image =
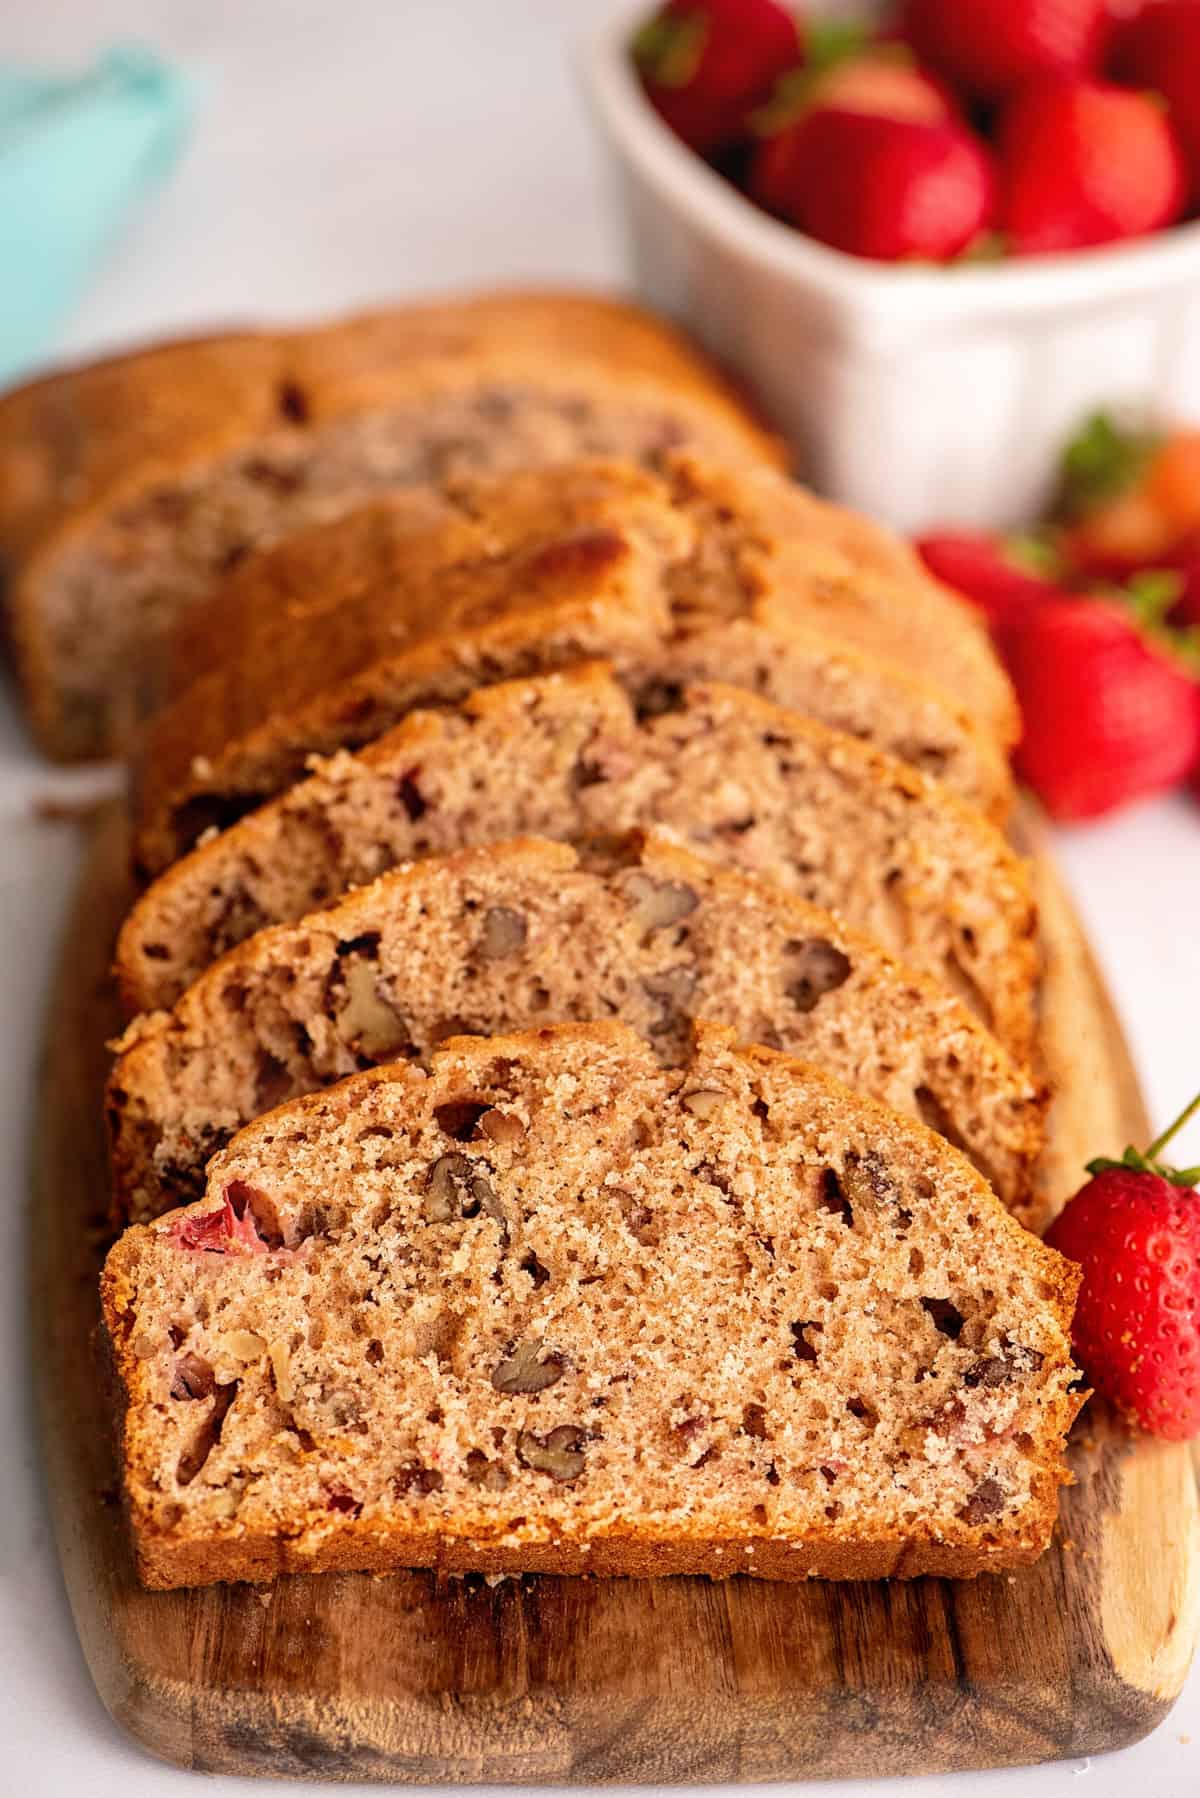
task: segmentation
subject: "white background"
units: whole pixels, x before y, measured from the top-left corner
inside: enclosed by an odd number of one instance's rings
[[[170,187],[140,216],[81,308],[62,347],[78,353],[181,327],[319,312],[399,294],[514,279],[620,280],[623,257],[602,166],[570,69],[570,53],[612,6],[608,0],[119,0],[2,0],[0,57],[77,64],[111,41],[145,40],[186,63],[207,85],[195,142]],[[75,1640],[47,1525],[27,1389],[23,1278],[27,1127],[45,983],[77,848],[69,830],[35,822],[32,801],[57,782],[30,755],[6,700],[0,697],[0,1001],[4,1060],[0,1082],[0,1201],[11,1224],[0,1250],[0,1684],[0,1793],[155,1798],[187,1792],[195,1777],[153,1763],[119,1734],[96,1699]],[[1156,1119],[1174,1113],[1200,1081],[1200,809],[1182,800],[1142,806],[1112,824],[1062,835],[1060,852],[1127,1022]],[[1200,1792],[1200,1673],[1172,1715],[1149,1742],[1106,1759],[1027,1771],[836,1788],[906,1798],[1037,1798],[1069,1791],[1085,1798],[1177,1798]],[[1200,1129],[1182,1147],[1200,1162]],[[252,1792],[254,1783],[228,1780],[222,1790]]]

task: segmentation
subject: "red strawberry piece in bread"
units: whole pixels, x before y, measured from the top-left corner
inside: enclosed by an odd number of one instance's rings
[[[848,254],[889,261],[912,259],[947,261],[964,251],[992,222],[996,185],[987,149],[965,127],[953,122],[925,123],[822,106],[797,124],[786,180],[771,196],[779,212],[811,236]]]
[[[1113,45],[1112,72],[1118,80],[1163,97],[1189,166],[1191,204],[1200,204],[1200,0],[1154,0],[1120,28]]]
[[[220,1253],[264,1254],[270,1252],[273,1246],[261,1233],[254,1205],[263,1198],[243,1181],[234,1180],[223,1189],[221,1209],[197,1217],[183,1216],[173,1228],[174,1240],[179,1247],[199,1252]]]
[[[915,547],[931,573],[982,611],[996,644],[1004,651],[1011,633],[1019,628],[1032,606],[1065,597],[1052,575],[1055,571],[1054,553],[1040,543],[1020,539],[1013,541],[993,532],[930,532],[915,541]],[[1030,565],[1035,561],[1045,564],[1046,573]]]
[[[901,14],[901,31],[924,61],[974,98],[988,102],[1002,99],[1025,81],[1045,73],[1090,71],[1097,66],[1110,28],[1107,0],[905,0]]]
[[[1097,1392],[1116,1406],[1133,1425],[1165,1439],[1188,1440],[1200,1435],[1200,1197],[1195,1190],[1200,1167],[1177,1172],[1158,1161],[1172,1136],[1200,1106],[1199,1096],[1144,1153],[1128,1148],[1120,1161],[1101,1159],[1089,1164],[1090,1181],[1072,1198],[1046,1235],[1049,1243],[1084,1269],[1072,1332],[1076,1358]]]
[[[1185,663],[1148,634],[1126,604],[1108,598],[1073,598],[1033,607],[1007,643],[1007,662],[1023,711],[1024,735],[1015,755],[1015,766],[1057,820],[1097,818],[1129,802],[1166,791],[1184,780],[1200,757],[1200,689]]]
[[[702,154],[713,153],[746,133],[750,113],[768,98],[777,79],[801,60],[802,42],[796,19],[778,0],[667,0],[635,35],[631,52],[649,98],[668,126],[688,145]]]
[[[1005,109],[1000,130],[1001,225],[1014,251],[1021,254],[1063,252],[1135,238],[1171,225],[1183,215],[1187,186],[1183,156],[1164,109],[1148,96],[1090,79],[1051,76],[1023,87]]]
[[[803,145],[802,123],[810,114],[823,107],[888,118],[936,124],[958,118],[957,108],[946,87],[918,67],[903,45],[873,45],[816,71],[802,70],[796,80],[783,83],[777,98],[757,121],[764,138],[751,163],[747,184],[752,196],[770,210],[786,214],[793,185],[797,147]]]

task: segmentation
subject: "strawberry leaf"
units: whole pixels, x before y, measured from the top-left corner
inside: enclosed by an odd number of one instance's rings
[[[806,46],[805,69],[808,74],[819,74],[863,52],[871,42],[871,31],[862,20],[829,18],[809,20],[806,27]],[[913,62],[912,54],[904,44],[888,45],[889,52],[894,52],[897,60]]]
[[[684,89],[693,78],[699,65],[708,33],[708,22],[699,12],[684,16],[661,12],[654,15],[641,26],[632,40],[631,53],[635,64],[645,78],[661,88]]]
[[[1182,595],[1185,583],[1181,574],[1170,569],[1147,569],[1136,573],[1125,586],[1124,592],[1137,620],[1145,629],[1153,631],[1160,627]]]
[[[1181,1170],[1173,1169],[1156,1159],[1180,1129],[1200,1108],[1200,1094],[1197,1094],[1164,1131],[1143,1151],[1128,1145],[1120,1159],[1101,1157],[1086,1163],[1086,1171],[1093,1176],[1108,1171],[1126,1169],[1156,1175],[1171,1184],[1183,1188],[1194,1188],[1200,1180],[1200,1166]]]
[[[1138,485],[1162,440],[1158,434],[1121,427],[1110,414],[1100,411],[1091,416],[1064,449],[1060,466],[1060,484],[1055,510],[1057,516],[1076,521]]]
[[[1194,674],[1200,675],[1200,627],[1173,625],[1169,616],[1182,596],[1186,583],[1179,571],[1168,569],[1149,569],[1138,572],[1123,586],[1111,590],[1111,596],[1118,598],[1129,606],[1139,627],[1151,641]]]
[[[1007,560],[1023,572],[1054,582],[1061,580],[1066,572],[1063,558],[1054,534],[1050,532],[1029,531],[1004,536],[1004,549]]]
[[[974,265],[991,264],[1004,260],[1009,253],[1008,239],[1003,232],[996,230],[983,230],[973,239],[955,260],[960,264]]]
[[[833,68],[868,53],[872,64],[882,62],[909,67],[914,61],[911,51],[904,44],[874,43],[864,24],[846,20],[810,21],[806,29],[805,62],[779,76],[769,97],[751,116],[750,123],[756,135],[767,137],[775,135],[796,119],[819,93],[826,77]]]

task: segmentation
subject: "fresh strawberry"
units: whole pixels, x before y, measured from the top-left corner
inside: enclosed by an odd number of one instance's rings
[[[1159,433],[1121,422],[1103,411],[1089,417],[1063,450],[1053,513],[1063,528],[1064,555],[1083,576],[1119,582],[1170,547],[1175,535],[1148,490],[1147,477],[1163,441]]]
[[[1035,605],[1065,597],[1056,582],[1057,566],[1053,550],[1036,539],[1009,539],[992,532],[944,532],[927,534],[914,543],[925,564],[936,577],[972,602],[983,614],[998,645],[1004,649],[1012,632],[1020,629],[1027,613]]]
[[[1061,541],[1065,555],[1083,575],[1119,582],[1146,568],[1178,568],[1186,574],[1195,565],[1197,541],[1200,537],[1200,432],[1176,430],[1165,434],[1119,423],[1107,414],[1099,413],[1088,419],[1063,454],[1055,514],[1065,527]]]
[[[849,254],[891,261],[910,259],[946,261],[961,253],[990,223],[994,205],[994,179],[988,152],[965,127],[952,122],[923,123],[822,106],[798,122],[785,170],[776,167],[767,185],[776,209],[810,235]]]
[[[1179,533],[1200,531],[1200,429],[1176,430],[1170,432],[1162,441],[1149,469],[1148,484],[1153,499],[1174,530]]]
[[[1200,632],[1200,535],[1179,543],[1159,565],[1160,570],[1177,575],[1180,584],[1179,593],[1168,615],[1171,625],[1181,629]]]
[[[978,100],[999,100],[1029,79],[1048,72],[1086,72],[1097,67],[1109,24],[1106,0],[906,0],[901,13],[901,29],[920,57],[954,84]]]
[[[1024,736],[1015,757],[1018,772],[1034,788],[1051,814],[1062,821],[1100,817],[1124,804],[1169,789],[1184,780],[1200,755],[1200,691],[1182,659],[1159,645],[1126,605],[1114,599],[1076,598],[1032,608],[1006,646],[1008,664],[1024,714]]]
[[[678,137],[704,155],[715,151],[745,134],[750,113],[767,99],[777,79],[801,60],[802,42],[795,16],[776,0],[667,0],[636,34],[631,51],[649,99]]]
[[[1029,254],[1068,251],[1137,237],[1169,225],[1182,215],[1187,194],[1183,157],[1163,108],[1148,96],[1089,79],[1049,77],[1022,88],[1005,110],[1000,129],[1001,223],[1015,252]]]
[[[1195,1190],[1200,1167],[1177,1172],[1158,1161],[1172,1136],[1200,1106],[1199,1096],[1143,1154],[1129,1148],[1121,1161],[1101,1159],[1088,1164],[1091,1180],[1073,1197],[1049,1231],[1046,1240],[1084,1270],[1073,1326],[1075,1356],[1095,1389],[1118,1408],[1131,1423],[1163,1439],[1186,1440],[1200,1435],[1200,1197]]]
[[[1154,0],[1118,30],[1113,52],[1113,71],[1117,79],[1163,96],[1189,166],[1192,203],[1200,203],[1200,3],[1196,0]]]
[[[780,84],[772,103],[755,120],[763,140],[751,163],[747,185],[752,195],[769,210],[786,214],[794,187],[797,156],[803,153],[802,121],[822,107],[882,117],[932,123],[950,121],[958,115],[953,101],[944,86],[919,69],[903,45],[872,46],[812,71],[808,66]]]

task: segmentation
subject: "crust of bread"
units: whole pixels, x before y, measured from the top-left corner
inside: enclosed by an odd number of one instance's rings
[[[575,389],[663,395],[683,416],[693,413],[728,440],[731,454],[784,467],[787,458],[779,441],[756,423],[730,382],[681,335],[637,307],[580,292],[513,291],[413,304],[307,330],[247,332],[168,343],[44,377],[0,397],[0,553],[11,572],[6,602],[9,628],[34,727],[49,754],[62,749],[51,648],[42,629],[41,591],[60,552],[113,509],[281,429],[314,425],[477,384],[483,379],[548,381],[568,370]]]
[[[1056,1517],[1058,1488],[1068,1479],[1060,1448],[1086,1393],[1063,1392],[1048,1397],[1047,1437],[1060,1445],[1036,1470],[1027,1506],[1010,1527],[986,1530],[956,1519],[938,1538],[923,1526],[879,1540],[856,1541],[845,1526],[790,1541],[751,1532],[714,1536],[701,1525],[663,1535],[610,1525],[585,1540],[561,1535],[550,1541],[534,1519],[489,1532],[484,1514],[460,1516],[455,1529],[390,1527],[328,1511],[285,1533],[239,1533],[236,1524],[191,1533],[179,1524],[166,1531],[154,1524],[139,1493],[151,1461],[134,1411],[148,1378],[132,1342],[140,1249],[150,1236],[220,1203],[224,1162],[270,1144],[282,1130],[303,1133],[307,1120],[333,1105],[348,1115],[371,1086],[424,1082],[426,1076],[406,1064],[393,1064],[351,1077],[334,1088],[287,1103],[247,1126],[212,1166],[207,1197],[152,1224],[131,1227],[108,1256],[101,1282],[105,1339],[123,1399],[119,1430],[125,1497],[141,1581],[154,1588],[238,1580],[265,1581],[287,1572],[354,1571],[387,1572],[416,1567],[495,1573],[535,1572],[640,1577],[695,1573],[719,1578],[742,1572],[773,1579],[918,1577],[924,1575],[959,1578],[1034,1561],[1047,1547]],[[597,1056],[639,1051],[638,1039],[622,1024],[560,1025],[489,1038],[452,1038],[434,1055],[429,1079],[436,1083],[445,1069],[553,1054],[561,1039],[592,1046]],[[1046,1302],[1067,1342],[1081,1271],[1021,1226],[1001,1205],[982,1178],[970,1170],[972,1208],[984,1207],[1003,1232],[1011,1233],[1014,1256],[1037,1268]],[[730,1030],[700,1021],[696,1026],[696,1050],[720,1049],[753,1066],[790,1071],[843,1097],[869,1125],[872,1113],[894,1129],[895,1115],[798,1060],[761,1048],[736,1050]],[[909,1124],[934,1166],[957,1153],[919,1125]]]
[[[673,484],[631,464],[590,462],[462,485],[443,497],[417,489],[384,498],[253,556],[212,599],[184,617],[177,657],[197,677],[149,724],[138,760],[138,867],[153,875],[190,847],[206,822],[270,797],[302,772],[307,756],[362,746],[416,706],[461,698],[475,684],[563,667],[576,659],[604,656],[634,684],[670,674],[757,682],[759,691],[915,762],[1003,822],[1012,787],[1001,743],[1012,736],[1010,688],[973,617],[929,581],[906,549],[767,471],[738,473],[680,457]],[[718,575],[705,566],[706,512],[737,519],[744,533],[738,558]]]
[[[261,1532],[230,1539],[174,1539],[134,1525],[135,1560],[139,1581],[151,1590],[240,1581],[265,1584],[282,1575],[345,1572],[392,1573],[411,1570],[517,1576],[526,1573],[604,1577],[654,1578],[687,1575],[721,1579],[741,1574],[776,1581],[800,1581],[812,1578],[846,1581],[931,1577],[962,1579],[1036,1562],[1048,1546],[1057,1514],[1056,1482],[1045,1506],[1021,1535],[1007,1534],[982,1547],[908,1538],[874,1541],[780,1541],[746,1536],[676,1540],[616,1536],[589,1543],[535,1543],[521,1549],[490,1544],[480,1536],[464,1539],[429,1533],[373,1531],[352,1523],[326,1543],[311,1546]]]

